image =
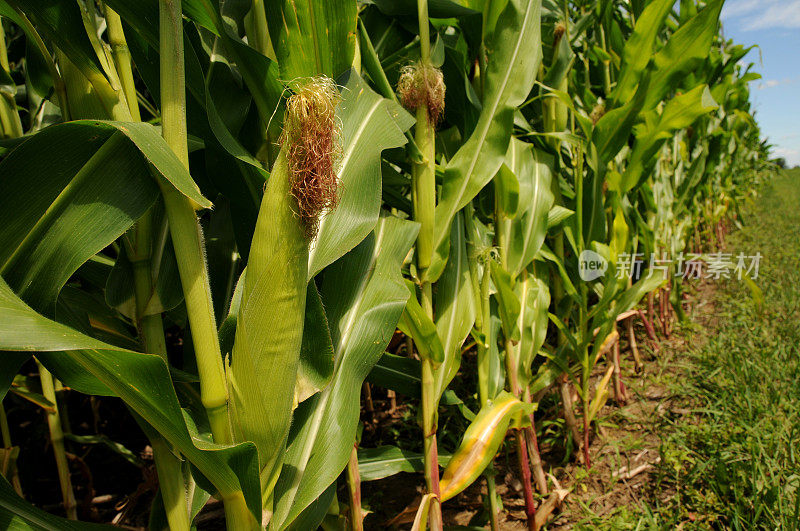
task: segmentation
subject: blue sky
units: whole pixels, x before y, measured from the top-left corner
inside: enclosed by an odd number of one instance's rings
[[[743,61],[756,63],[752,70],[761,74],[763,79],[751,82],[751,96],[762,133],[774,146],[772,152],[772,157],[784,157],[789,165],[800,165],[800,0],[727,0],[722,12],[723,31],[726,38],[732,38],[735,43],[747,45],[758,44],[759,48],[752,49]]]

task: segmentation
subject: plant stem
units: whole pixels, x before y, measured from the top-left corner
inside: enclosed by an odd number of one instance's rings
[[[642,310],[638,310],[637,313],[642,322],[645,327],[649,339],[654,342],[658,340],[657,339],[653,325]]]
[[[347,467],[347,480],[350,503],[350,531],[363,531],[363,516],[361,504],[361,482],[358,468],[357,447],[357,443],[353,445]]]
[[[635,365],[635,369],[637,373],[641,372],[643,370],[643,366],[635,335],[633,324],[633,317],[631,317],[626,320],[626,328],[628,336],[629,346],[631,350]]]
[[[621,377],[620,352],[619,341],[617,340],[613,346],[612,361],[614,369],[613,372],[613,381],[615,397],[616,402],[620,405],[622,405],[626,402],[626,398]]]
[[[490,465],[484,473],[487,483],[487,495],[489,499],[490,513],[490,525],[492,531],[499,531],[499,515],[501,508],[497,498],[494,466]]]
[[[0,431],[2,434],[3,445],[7,452],[10,452],[13,446],[12,442],[6,413],[1,401],[0,402]],[[11,482],[14,489],[21,498],[23,495],[17,467],[15,465],[11,478]]]
[[[0,123],[2,126],[2,136],[9,138],[16,138],[23,135],[21,120],[16,109],[16,103],[13,94],[3,91],[0,94],[2,97],[0,100]],[[8,60],[4,29],[2,26],[2,21],[0,18],[0,67],[8,73],[10,73],[10,65]]]
[[[474,222],[474,207],[471,202],[465,208],[465,224],[468,237],[467,244],[469,260],[470,280],[472,284],[476,309],[475,328],[483,339],[477,342],[479,399],[482,406],[489,401],[489,358],[488,345],[486,339],[490,320],[489,309],[489,283],[490,279],[488,267],[484,268],[482,277],[478,271],[478,247],[479,237]],[[487,494],[490,510],[490,523],[492,531],[497,531],[499,527],[499,514],[502,508],[496,493],[495,470],[492,462],[483,473],[487,483]]]
[[[521,430],[517,430],[516,437],[518,464],[523,485],[527,519],[529,529],[533,529],[536,510],[533,497],[531,478],[531,471],[524,434]],[[510,330],[504,330],[504,344],[506,371],[510,391],[518,398],[522,399],[522,390],[519,383],[519,352],[512,342]],[[508,241],[511,221],[501,208],[499,197],[495,193],[495,232],[496,242],[499,252],[501,267],[507,271]]]
[[[606,60],[603,60],[603,78],[604,94],[607,100],[611,95],[611,85],[610,62]],[[606,36],[604,27],[601,23],[599,27],[601,48],[607,54]]]
[[[275,60],[275,55],[268,31],[264,0],[251,0],[251,7],[249,12],[245,19],[245,32],[251,47],[273,60]]]
[[[203,245],[202,230],[190,200],[165,181],[160,180],[159,184],[163,194],[181,278],[200,380],[201,400],[207,411],[214,441],[220,444],[231,444],[232,437],[228,414],[228,395],[211,296],[209,278]],[[188,170],[188,139],[185,114],[186,104],[183,44],[183,31],[180,0],[160,0],[160,67],[163,138]]]
[[[543,468],[538,442],[538,438],[536,433],[535,416],[533,412],[529,415],[531,426],[525,428],[525,433],[528,447],[528,451],[533,471],[533,476],[539,493],[544,495],[548,494],[547,483]],[[531,403],[532,399],[528,389],[525,389],[523,398],[526,403]]]
[[[558,377],[560,395],[561,395],[563,411],[566,425],[572,436],[575,446],[579,448],[581,440],[574,411],[574,407],[570,389],[569,378],[567,374],[563,374]]]
[[[583,454],[587,471],[591,468],[591,463],[589,451],[589,431],[590,427],[589,414],[590,406],[588,398],[588,392],[584,394],[583,405]]]
[[[133,272],[136,324],[143,351],[148,353],[160,355],[169,367],[161,313],[147,314],[147,307],[154,294],[154,280],[152,276],[152,229],[153,217],[151,208],[135,223],[127,249]],[[159,481],[160,491],[170,531],[183,531],[191,528],[188,502],[183,477],[181,460],[165,439],[158,435],[151,435],[150,440]],[[116,70],[121,82],[123,94],[133,121],[141,121],[133,75],[131,57],[119,15],[106,5],[105,10],[108,37]]]
[[[132,68],[131,56],[124,33],[120,16],[106,5],[105,10],[105,17],[107,25],[107,31],[111,52],[122,87],[122,91],[124,95],[132,120],[137,122],[141,120]]]
[[[535,518],[536,510],[533,498],[531,479],[531,471],[527,451],[527,446],[524,439],[524,432],[521,430],[517,430],[516,437],[518,463],[522,476],[522,480],[524,491],[524,497],[526,508],[527,524],[529,530],[535,530]]]
[[[229,495],[223,496],[223,502],[227,529],[233,531],[257,529],[262,529],[254,520],[253,515],[247,506],[242,491],[238,491]]]
[[[191,527],[189,505],[183,480],[182,462],[173,452],[168,442],[161,437],[154,437],[150,438],[156,470],[159,480],[160,491],[170,531],[188,531]]]
[[[37,360],[41,383],[43,396],[55,405],[52,411],[46,412],[51,442],[56,462],[64,507],[68,519],[77,520],[76,503],[70,477],[69,465],[64,446],[64,437],[57,405],[57,399],[52,374]]]
[[[429,281],[424,280],[433,255],[435,198],[435,151],[434,125],[430,121],[427,105],[419,105],[416,112],[415,140],[424,160],[414,164],[412,174],[414,219],[421,225],[417,240],[416,253],[418,276],[423,279],[421,285],[421,304],[429,317],[433,319],[432,287]],[[422,359],[422,405],[424,448],[425,478],[428,492],[433,494],[438,498],[432,500],[429,515],[429,527],[435,531],[442,530],[442,524],[439,482],[438,453],[436,436],[438,399],[436,394],[433,362],[428,359]],[[425,76],[430,65],[430,42],[427,0],[417,0],[420,41],[420,66]]]
[[[432,530],[442,530],[442,525],[439,480],[438,455],[437,440],[436,436],[438,423],[437,404],[435,393],[434,371],[432,361],[428,359],[422,361],[422,405],[424,445],[425,476],[428,492],[434,494],[438,498],[431,500],[431,509],[429,513],[429,525]],[[428,293],[430,297],[430,284],[426,284]]]
[[[144,351],[160,355],[168,365],[167,353],[161,313],[146,315],[146,307],[153,294],[153,286],[151,272],[151,211],[136,223],[133,233],[135,240],[129,253],[133,268],[133,275],[136,306],[136,317],[137,327]],[[169,526],[171,531],[188,530],[191,526],[188,509],[189,505],[184,484],[180,458],[175,455],[166,440],[154,434],[150,439],[159,482],[160,490]]]
[[[519,468],[524,491],[524,498],[526,506],[526,512],[529,529],[533,529],[535,515],[536,511],[532,493],[531,470],[524,435],[521,430],[517,430],[516,438],[518,461]],[[512,393],[520,399],[522,394],[519,387],[517,370],[518,362],[514,352],[514,348],[510,339],[506,337],[504,344],[506,363],[506,372],[509,378],[509,387]]]
[[[232,436],[228,407],[228,394],[210,290],[210,284],[203,243],[202,230],[190,201],[170,184],[161,179],[159,183],[164,200],[184,294],[200,380],[201,401],[205,407],[214,441],[219,444],[231,444]],[[160,66],[162,127],[164,139],[188,171],[188,138],[186,126],[186,104],[181,0],[159,0]],[[227,528],[234,530],[256,528],[257,524],[244,499],[243,492],[239,490],[223,496]]]
[[[479,300],[481,301],[480,307],[482,310],[479,324],[477,318],[478,330],[482,335],[484,340],[478,343],[477,353],[478,355],[478,368],[479,394],[482,406],[490,399],[489,394],[489,372],[490,366],[488,336],[491,318],[489,301],[490,291],[490,278],[487,264],[484,268],[483,276],[481,280]]]

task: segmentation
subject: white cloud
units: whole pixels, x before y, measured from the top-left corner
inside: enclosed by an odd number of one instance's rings
[[[726,19],[744,15],[756,10],[760,5],[764,5],[764,0],[735,0],[730,2],[726,2],[721,13],[721,18]]]
[[[799,78],[785,78],[780,80],[774,79],[769,79],[762,82],[758,83],[757,88],[760,90],[772,88],[782,85],[786,85],[794,83]]]
[[[737,19],[743,30],[751,31],[778,28],[800,28],[800,0],[735,0],[725,5],[722,12],[723,20]]]
[[[792,167],[800,164],[800,148],[774,147],[771,151],[772,158],[785,158],[787,163],[787,167]]]

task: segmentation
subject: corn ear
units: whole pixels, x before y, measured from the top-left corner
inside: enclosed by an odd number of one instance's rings
[[[288,433],[294,401],[294,395],[304,324],[308,254],[308,243],[301,220],[295,213],[295,201],[292,195],[286,151],[282,149],[275,163],[263,197],[252,243],[230,363],[227,371],[234,437],[236,441],[254,441],[258,449],[263,495],[269,493],[280,469],[280,460]]]

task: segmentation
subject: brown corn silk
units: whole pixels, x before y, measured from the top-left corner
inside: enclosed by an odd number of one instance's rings
[[[445,99],[445,86],[441,70],[432,66],[413,63],[402,68],[400,77],[397,84],[397,89],[402,105],[407,109],[416,111],[420,107],[427,107],[429,119],[432,124],[437,124],[444,109]]]
[[[335,208],[338,201],[338,182],[336,167],[341,156],[341,149],[339,141],[340,127],[335,112],[341,97],[332,80],[325,77],[316,77],[295,84],[292,96],[288,99],[286,116],[281,140],[286,151],[290,175],[291,193],[297,202],[297,213],[303,224],[306,237],[310,239],[316,236],[320,214]]]

